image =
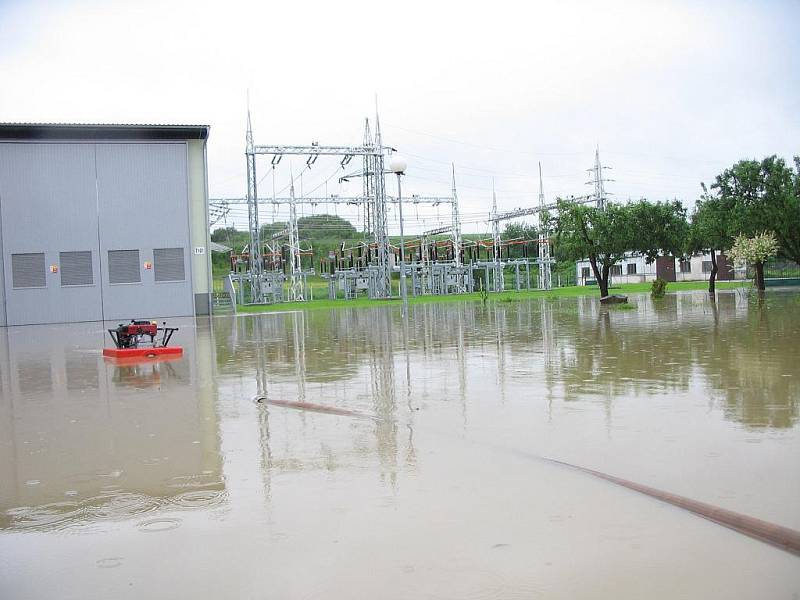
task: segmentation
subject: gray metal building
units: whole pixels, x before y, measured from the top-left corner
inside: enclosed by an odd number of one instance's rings
[[[208,126],[0,124],[0,325],[12,325],[182,316],[209,313],[211,284],[206,163]]]

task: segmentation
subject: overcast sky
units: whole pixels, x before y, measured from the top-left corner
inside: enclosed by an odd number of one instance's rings
[[[438,2],[314,2],[174,2],[0,1],[0,122],[199,123],[212,126],[208,149],[210,196],[240,197],[245,194],[244,139],[248,88],[256,143],[360,143],[364,117],[374,118],[376,93],[385,143],[399,149],[410,162],[403,193],[449,195],[451,161],[456,165],[458,192],[468,231],[485,232],[493,178],[501,211],[537,202],[537,162],[542,161],[546,197],[585,194],[596,145],[613,181],[605,187],[618,198],[679,199],[691,206],[701,186],[738,159],[800,153],[800,1],[748,2]],[[303,195],[358,193],[358,185],[338,184],[337,162],[321,159],[309,172],[300,158],[291,161],[295,174],[302,172]],[[406,209],[412,231],[426,228],[447,217],[446,209]],[[260,195],[273,195],[273,175],[266,160],[259,165]],[[275,192],[280,194],[289,177],[289,160],[274,175]],[[345,209],[337,213],[356,220],[356,213]],[[265,222],[274,218],[271,211],[261,211]],[[326,209],[305,207],[304,215]]]

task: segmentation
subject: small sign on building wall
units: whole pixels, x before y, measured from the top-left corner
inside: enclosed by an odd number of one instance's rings
[[[145,261],[144,264],[144,269],[147,270],[151,270],[152,268],[152,262],[148,261]]]
[[[204,255],[205,253],[205,247],[201,246],[198,246],[194,247],[194,254],[197,255]]]

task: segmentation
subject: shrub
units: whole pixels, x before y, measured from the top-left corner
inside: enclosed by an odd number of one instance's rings
[[[663,298],[665,295],[668,282],[661,278],[657,278],[652,282],[651,291],[651,296],[654,298]]]

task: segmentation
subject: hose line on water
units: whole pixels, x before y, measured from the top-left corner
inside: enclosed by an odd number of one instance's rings
[[[539,459],[552,464],[573,469],[635,491],[688,511],[711,521],[800,557],[800,531],[772,523],[753,517],[651,487],[588,468],[539,455],[522,453],[526,457]],[[319,404],[305,402],[267,399],[263,394],[254,398],[255,402],[274,406],[368,419],[375,421],[382,420],[375,416],[351,410]]]

